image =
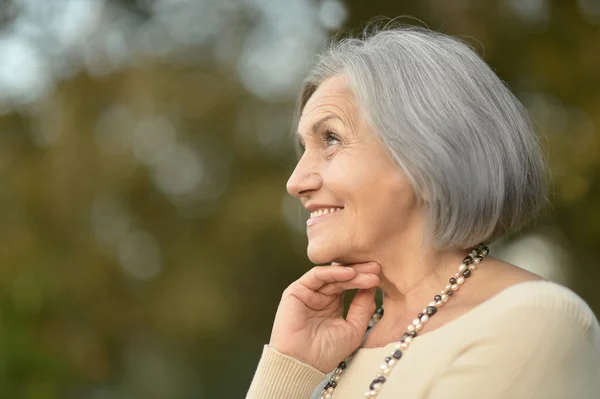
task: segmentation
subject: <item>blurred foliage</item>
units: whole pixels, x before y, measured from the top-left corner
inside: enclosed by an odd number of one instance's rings
[[[314,0],[176,1],[13,0],[0,3],[0,237],[2,252],[0,272],[0,396],[8,398],[240,398],[244,395],[269,332],[281,291],[311,265],[306,258],[301,209],[285,192],[285,183],[295,161],[289,134],[296,89],[313,56],[328,35],[339,28],[356,31],[375,16],[414,15],[430,27],[469,40],[531,111],[548,153],[554,178],[549,211],[522,236],[535,231],[568,253],[559,266],[568,270],[568,284],[600,313],[598,250],[600,239],[600,56],[600,5],[592,0],[422,1],[318,1]]]

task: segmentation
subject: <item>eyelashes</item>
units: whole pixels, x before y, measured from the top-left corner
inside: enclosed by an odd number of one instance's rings
[[[341,139],[335,132],[328,130],[324,130],[320,135],[321,141],[326,149],[327,149],[333,146],[343,144]],[[297,148],[302,152],[306,151],[306,146],[301,139],[297,143]]]
[[[334,133],[332,131],[326,130],[321,135],[321,136],[327,147],[331,147],[330,143],[331,141],[335,141],[338,143],[336,144],[341,144],[341,141],[339,137]]]

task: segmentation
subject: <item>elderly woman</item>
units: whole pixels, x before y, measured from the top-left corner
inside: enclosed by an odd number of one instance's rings
[[[412,28],[381,31],[363,39],[347,39],[333,45],[321,56],[303,86],[299,102],[298,138],[304,151],[287,185],[288,192],[299,199],[311,215],[307,222],[308,258],[315,264],[332,264],[313,268],[283,291],[269,343],[265,348],[247,397],[252,399],[365,398],[600,398],[600,325],[587,305],[572,291],[489,255],[488,242],[517,229],[537,213],[545,201],[545,163],[524,108],[495,74],[469,46],[447,35]],[[342,297],[346,290],[358,289],[344,319]],[[385,308],[375,309],[376,287],[382,289]]]

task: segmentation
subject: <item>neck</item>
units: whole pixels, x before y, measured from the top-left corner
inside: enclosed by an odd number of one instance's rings
[[[375,255],[375,259],[382,267],[380,287],[384,296],[385,315],[370,334],[383,344],[399,339],[398,334],[404,332],[408,323],[415,318],[422,310],[448,283],[449,278],[453,276],[458,266],[467,254],[468,250],[459,250],[437,251],[425,244],[406,245],[406,240],[401,249],[389,249],[383,248]]]

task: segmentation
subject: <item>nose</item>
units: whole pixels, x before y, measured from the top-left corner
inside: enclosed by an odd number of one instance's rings
[[[286,187],[289,194],[298,198],[306,197],[320,188],[322,184],[322,180],[320,175],[318,172],[318,163],[316,159],[312,159],[310,154],[307,150],[300,159],[287,182]]]

